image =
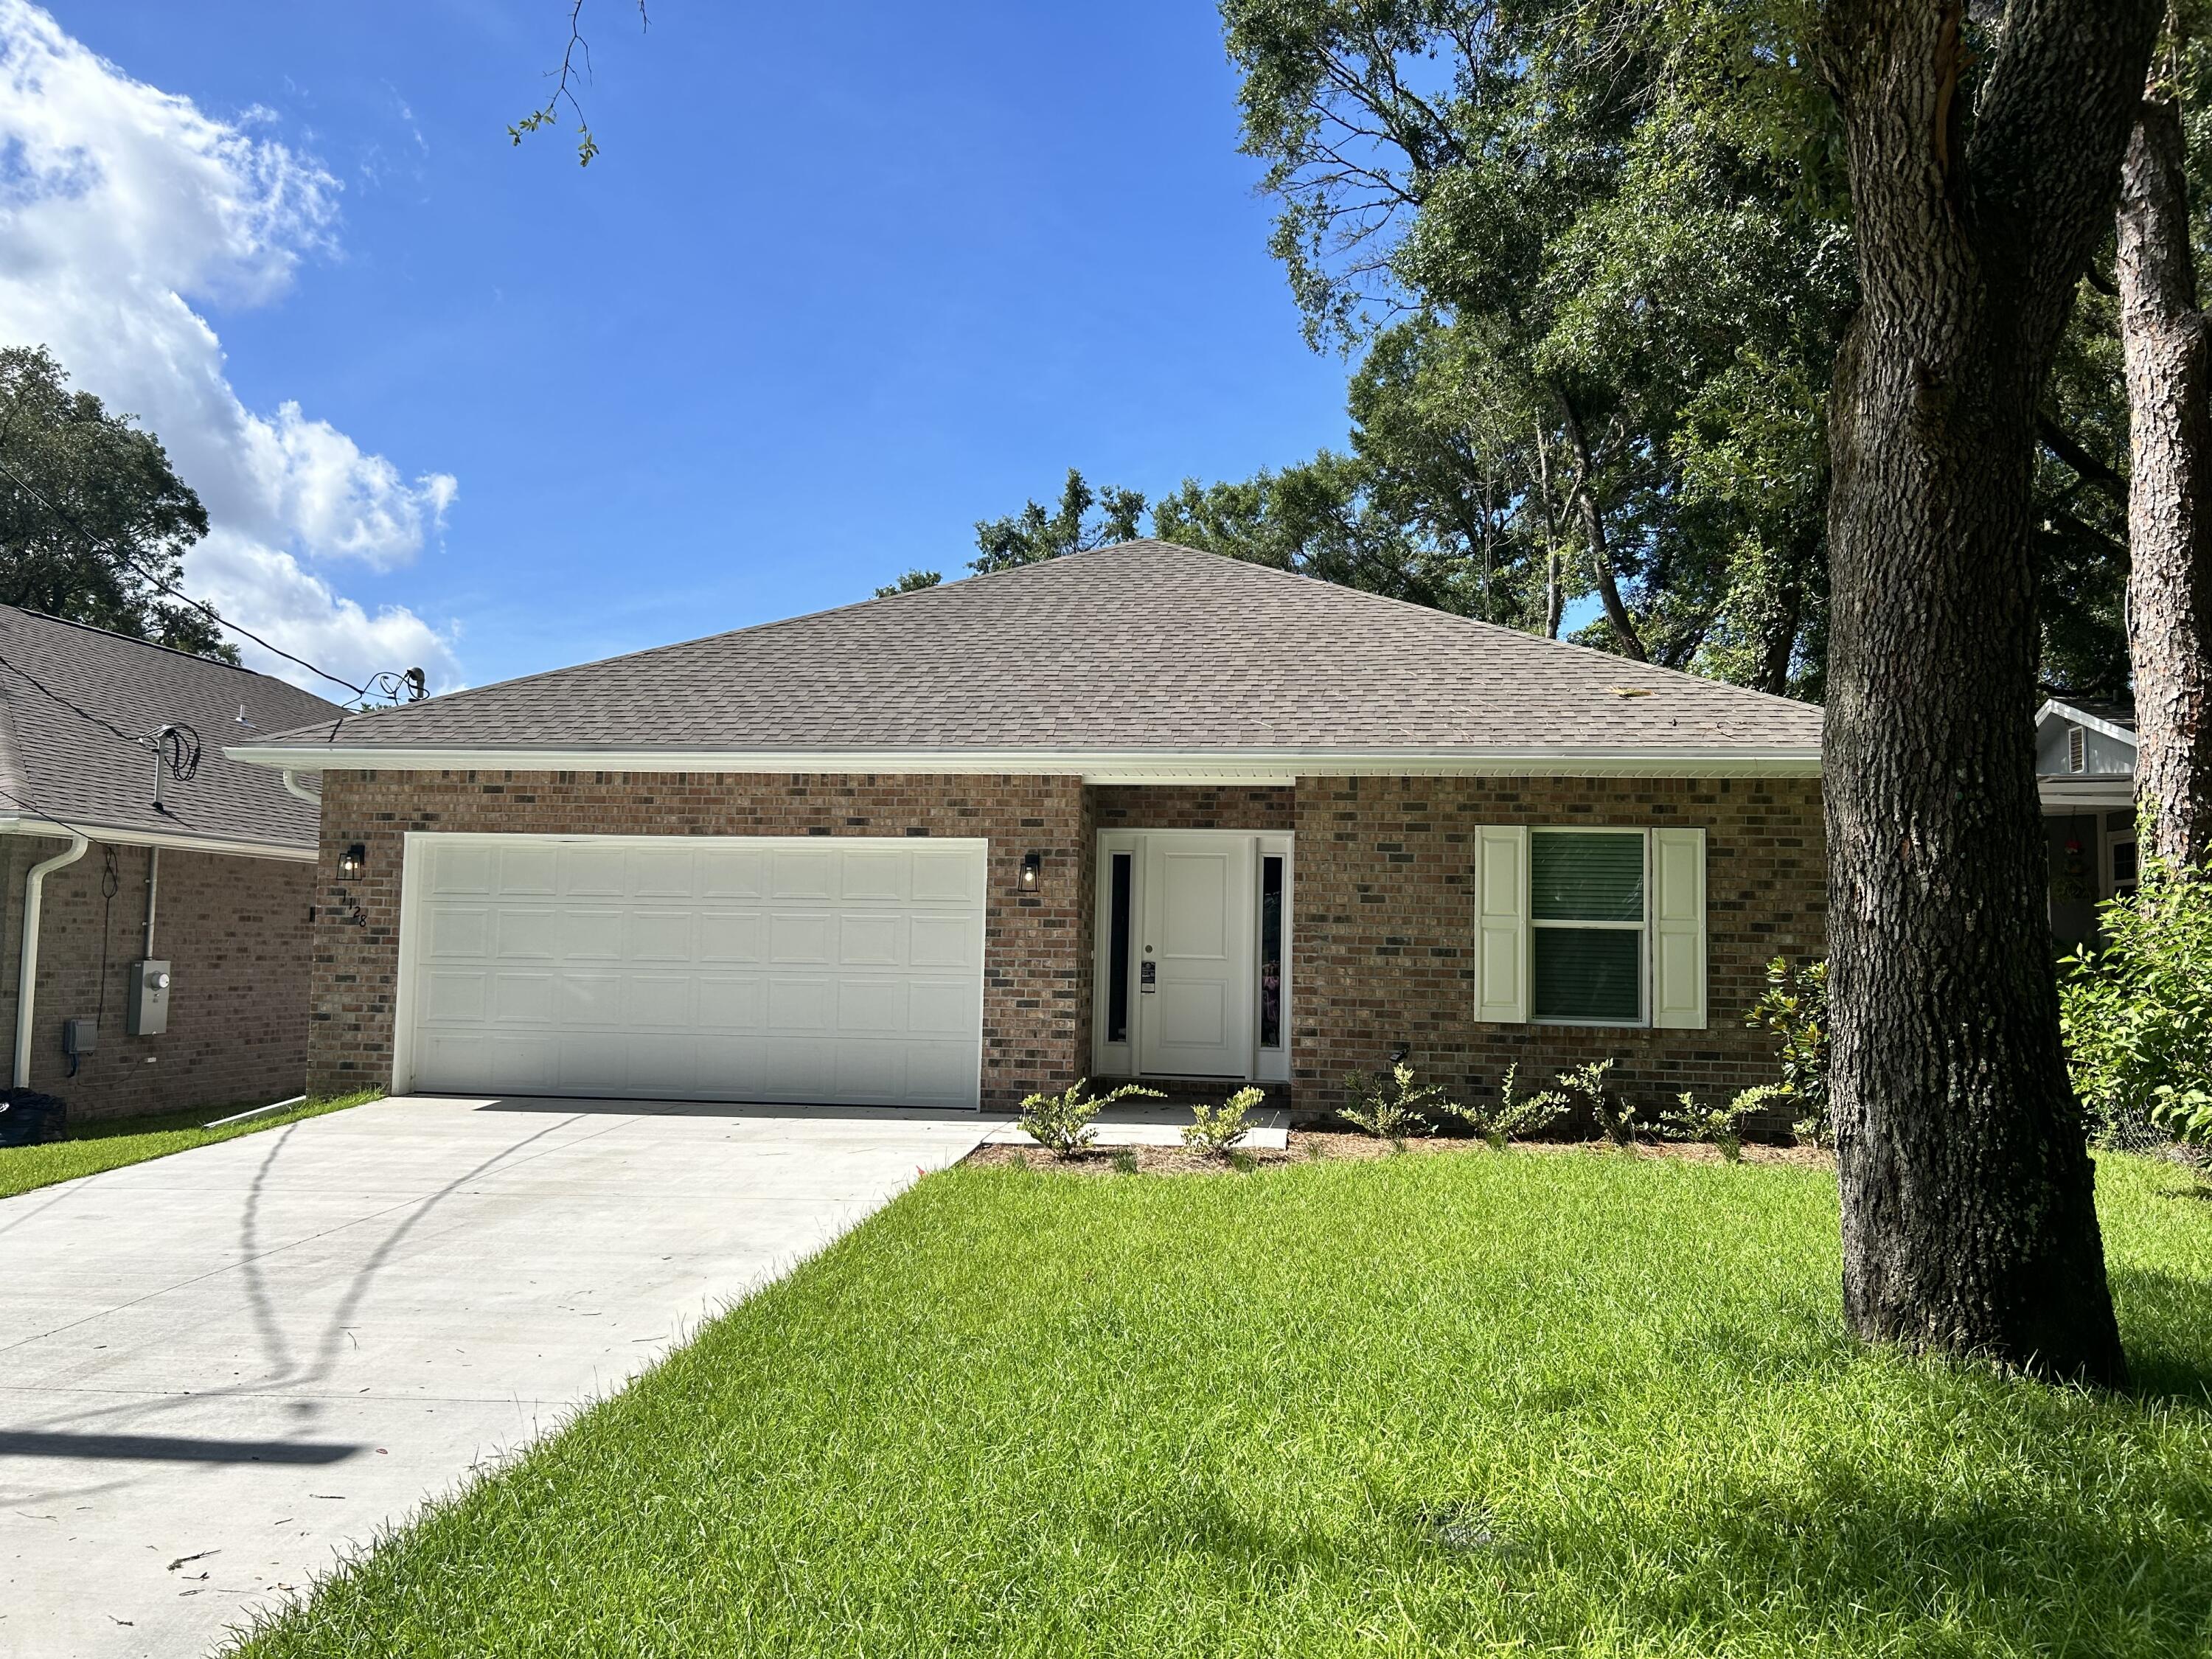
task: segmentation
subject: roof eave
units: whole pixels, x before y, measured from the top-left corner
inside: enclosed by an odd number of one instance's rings
[[[314,863],[319,855],[316,844],[252,841],[101,823],[82,818],[64,822],[27,814],[0,814],[0,834],[49,836],[65,839],[78,832],[101,844],[149,847],[172,850],[303,863]]]
[[[2048,699],[2037,711],[2034,722],[2039,727],[2051,714],[2059,714],[2070,722],[2100,732],[2134,748],[2139,748],[2139,738],[2137,733],[2059,699]]]
[[[393,744],[350,746],[246,744],[226,748],[225,755],[242,762],[293,771],[611,771],[675,773],[1079,775],[1096,783],[1287,783],[1302,775],[1686,776],[1818,776],[1821,769],[1818,745],[1608,746],[1559,744],[1522,747],[1263,747],[1189,750],[1006,749],[701,750],[603,747],[443,746]]]

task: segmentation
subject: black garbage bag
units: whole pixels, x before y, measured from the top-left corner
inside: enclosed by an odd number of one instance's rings
[[[25,1089],[10,1089],[0,1092],[0,1146],[15,1146],[57,1141],[64,1138],[66,1124],[66,1103],[63,1098]]]

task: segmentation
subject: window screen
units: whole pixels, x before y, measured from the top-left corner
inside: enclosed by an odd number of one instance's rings
[[[1634,1024],[1644,1019],[1643,967],[1645,952],[1645,838],[1642,834],[1539,830],[1530,836],[1530,896],[1533,928],[1531,1015],[1538,1020]]]

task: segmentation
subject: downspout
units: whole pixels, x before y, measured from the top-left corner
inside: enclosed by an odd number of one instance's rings
[[[281,775],[283,787],[289,794],[319,809],[322,804],[321,797],[300,783],[298,772],[293,769],[282,769]]]
[[[18,1001],[11,1085],[18,1090],[28,1089],[34,1021],[34,1006],[44,879],[49,872],[71,864],[82,857],[90,844],[84,835],[72,831],[69,848],[30,867],[26,877],[20,962]]]
[[[150,959],[154,957],[155,932],[156,902],[158,891],[160,846],[149,848],[148,884],[143,929],[143,945],[141,958]]]

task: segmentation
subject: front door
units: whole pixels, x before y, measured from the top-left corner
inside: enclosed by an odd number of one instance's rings
[[[1165,832],[1144,836],[1143,917],[1137,957],[1139,1064],[1144,1074],[1165,1076],[1247,1078],[1252,1072],[1255,1036],[1255,848],[1251,837]]]

